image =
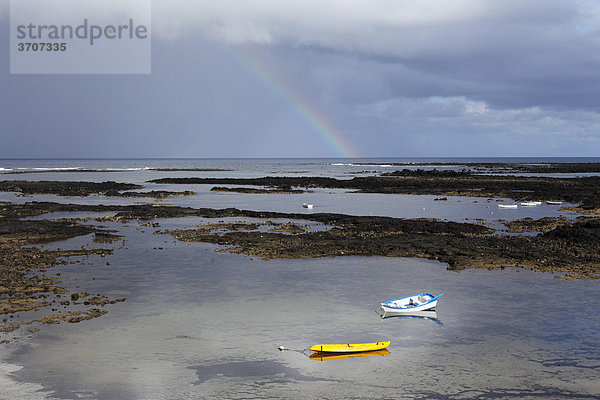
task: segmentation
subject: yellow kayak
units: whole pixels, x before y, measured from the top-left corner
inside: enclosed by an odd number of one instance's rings
[[[349,353],[371,351],[379,350],[387,348],[390,345],[390,341],[383,342],[367,343],[345,344],[322,344],[311,346],[310,349],[312,352],[335,353]]]
[[[365,352],[351,353],[325,353],[317,352],[310,355],[310,359],[318,361],[326,361],[342,359],[351,358],[365,357],[376,356],[385,356],[390,354],[390,351],[386,349],[370,351]]]

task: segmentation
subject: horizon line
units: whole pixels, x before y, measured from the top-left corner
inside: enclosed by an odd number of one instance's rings
[[[327,160],[336,159],[478,159],[504,159],[527,158],[527,159],[570,158],[600,159],[600,156],[372,156],[350,157],[345,156],[327,157],[152,157],[147,157],[0,157],[0,160],[244,160],[242,159],[251,160],[255,159],[258,160],[273,159],[271,160],[320,159]]]

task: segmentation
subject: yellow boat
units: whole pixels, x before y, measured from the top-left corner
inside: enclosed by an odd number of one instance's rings
[[[383,342],[367,343],[345,344],[321,344],[312,346],[309,348],[312,352],[319,353],[350,353],[370,351],[381,350],[386,348],[390,345],[390,341]]]
[[[349,353],[324,353],[320,352],[314,353],[309,356],[311,360],[320,361],[326,361],[342,359],[351,358],[365,357],[376,356],[385,356],[390,354],[390,351],[386,349],[370,351],[365,352]]]

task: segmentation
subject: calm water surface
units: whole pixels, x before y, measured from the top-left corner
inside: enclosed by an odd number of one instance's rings
[[[127,302],[109,306],[110,312],[101,318],[76,324],[53,325],[12,347],[12,354],[7,354],[5,369],[24,367],[5,376],[4,393],[23,389],[22,397],[116,399],[247,398],[553,398],[599,398],[600,344],[597,282],[554,280],[552,275],[512,269],[501,271],[471,270],[458,273],[446,271],[444,264],[425,260],[376,257],[346,257],[305,260],[274,260],[265,262],[238,255],[215,253],[213,245],[175,242],[168,236],[137,231],[134,224],[114,224],[125,236],[126,248],[119,243],[108,267],[105,258],[91,257],[87,264],[59,267],[66,285],[105,294],[112,298],[127,297]],[[387,356],[317,362],[297,351],[277,351],[280,345],[299,351],[317,343],[376,341],[387,339],[392,342]],[[437,320],[394,318],[382,320],[374,311],[381,301],[420,291],[445,294],[438,306]],[[161,221],[161,229],[195,225],[197,218]],[[89,237],[53,244],[62,248],[91,244]]]
[[[63,283],[72,290],[104,294],[112,298],[127,297],[127,301],[108,306],[109,314],[76,324],[45,326],[36,334],[21,333],[21,338],[1,348],[0,398],[23,399],[227,399],[270,398],[393,399],[600,398],[600,298],[598,281],[566,281],[549,274],[513,269],[499,271],[473,270],[449,273],[445,264],[427,260],[378,257],[344,257],[301,260],[263,261],[246,256],[215,252],[217,245],[178,242],[168,235],[153,234],[156,229],[191,227],[206,220],[198,218],[159,220],[160,228],[136,227],[136,223],[102,223],[126,236],[112,245],[115,254],[106,257],[90,256],[84,264],[55,267],[52,272],[60,272]],[[382,196],[380,204],[359,195],[317,193],[331,212],[366,211],[369,203],[378,215],[412,215],[408,205],[434,207],[442,218],[461,220],[472,217],[477,210],[489,214],[488,203],[456,198],[442,203],[425,196]],[[380,302],[421,291],[445,294],[438,304],[437,320],[412,318],[381,318],[374,312]],[[391,339],[390,355],[326,361],[313,361],[301,351],[314,344],[374,341]],[[242,208],[262,207],[287,210],[286,199],[298,212],[296,197],[215,196],[211,201],[207,192],[204,202],[227,199]],[[67,248],[92,245],[91,235],[45,246]],[[548,215],[557,211],[548,207],[530,211]],[[279,352],[280,344],[293,350]],[[76,198],[68,202],[90,201]]]

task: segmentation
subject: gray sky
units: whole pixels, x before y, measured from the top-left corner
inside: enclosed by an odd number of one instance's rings
[[[486,156],[600,156],[600,1],[508,0],[399,1],[395,0],[343,1],[281,0],[157,1],[152,2],[152,75],[9,75],[9,51],[0,52],[0,157],[332,157],[354,155],[369,157]],[[9,21],[7,0],[0,0],[0,41],[9,47]]]

